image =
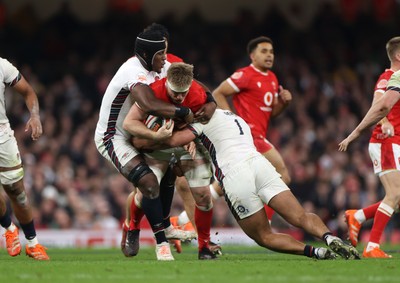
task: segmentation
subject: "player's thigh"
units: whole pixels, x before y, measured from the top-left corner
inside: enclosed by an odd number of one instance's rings
[[[391,171],[386,174],[381,175],[380,178],[381,181],[385,190],[386,196],[385,198],[391,198],[394,203],[398,203],[400,200],[400,171],[396,170],[392,170],[394,171]]]
[[[252,215],[264,207],[263,202],[259,196],[257,188],[255,183],[255,179],[253,170],[248,165],[246,162],[241,162],[239,165],[232,169],[227,173],[222,181],[224,191],[225,195],[225,199],[232,213],[236,219],[243,219]]]
[[[175,184],[176,191],[177,191],[181,198],[184,203],[189,206],[193,206],[194,208],[194,201],[192,193],[189,186],[188,182],[185,177],[177,177]]]
[[[281,192],[289,190],[288,186],[282,180],[280,175],[270,162],[261,156],[259,156],[248,161],[252,169],[254,175],[255,183],[257,194],[265,204],[269,204],[270,200]]]
[[[262,207],[261,209],[248,217],[241,219],[237,220],[237,221],[239,225],[242,229],[249,237],[258,242],[261,242],[262,237],[268,234],[272,233],[270,225],[264,209]]]
[[[13,132],[9,127],[9,132],[6,137],[2,137],[0,148],[0,183],[3,185],[10,185],[15,184],[23,178],[24,172],[20,155],[18,147],[17,142],[13,134]]]
[[[139,155],[139,151],[134,148],[132,144],[128,141],[123,139],[114,139],[107,141],[105,144],[102,139],[96,136],[95,141],[96,147],[100,154],[110,162],[114,165],[115,168],[119,171],[125,176],[126,175],[122,171],[123,168],[132,167],[131,169],[137,165],[134,161],[138,160],[137,164],[141,161],[137,158]]]
[[[181,160],[181,167],[187,180],[189,184],[190,188],[197,187],[202,187],[209,186],[212,175],[211,164],[205,159],[200,158],[193,160]]]
[[[273,197],[270,201],[268,205],[272,208],[278,213],[287,221],[291,224],[298,224],[298,219],[302,217],[305,213],[304,209],[296,198],[289,189],[281,192]]]

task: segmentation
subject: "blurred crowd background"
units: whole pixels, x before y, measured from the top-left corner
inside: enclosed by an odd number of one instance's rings
[[[25,184],[35,211],[35,222],[38,228],[118,229],[123,218],[125,201],[133,187],[98,154],[93,141],[93,135],[103,94],[110,80],[121,64],[133,54],[134,40],[138,33],[150,23],[157,22],[166,26],[170,33],[169,52],[174,53],[195,66],[195,77],[213,89],[237,69],[250,63],[245,47],[249,40],[260,35],[272,37],[275,50],[275,65],[273,69],[283,86],[293,93],[293,102],[282,115],[272,120],[269,130],[269,139],[278,148],[288,165],[292,180],[290,187],[307,210],[316,212],[333,230],[342,236],[346,231],[343,218],[344,209],[364,207],[381,199],[383,194],[381,184],[373,172],[367,148],[370,135],[367,131],[346,153],[339,153],[336,146],[358,123],[370,107],[375,81],[389,65],[384,45],[391,37],[399,36],[400,18],[400,2],[394,0],[283,1],[256,1],[260,6],[258,12],[238,5],[231,19],[214,20],[194,4],[184,13],[175,14],[173,9],[154,18],[149,11],[157,6],[146,6],[146,1],[110,0],[101,2],[105,7],[100,18],[85,20],[71,9],[70,1],[55,1],[60,4],[44,19],[38,16],[38,8],[33,5],[33,1],[5,1],[0,4],[0,56],[9,59],[31,83],[39,96],[44,133],[38,142],[33,142],[24,130],[28,115],[22,99],[9,89],[7,95],[7,110],[22,155],[25,172]],[[215,203],[213,227],[237,227],[224,201],[220,199]],[[184,206],[176,194],[172,214],[178,214]],[[278,229],[290,228],[276,215],[273,224]],[[387,229],[400,228],[399,218],[396,214]],[[166,5],[164,1],[153,1],[153,5]],[[223,17],[224,9],[219,6],[219,14]],[[21,4],[11,8],[10,2]],[[260,8],[267,3],[268,9]]]

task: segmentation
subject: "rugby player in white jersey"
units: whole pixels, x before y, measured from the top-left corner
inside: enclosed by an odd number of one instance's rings
[[[174,132],[170,139],[165,140],[164,145],[171,147],[183,145],[196,138],[200,140],[210,153],[214,166],[214,175],[222,185],[227,203],[240,226],[246,234],[261,246],[274,251],[308,256],[318,259],[331,259],[336,257],[329,249],[322,247],[317,248],[298,241],[288,234],[274,233],[271,229],[267,216],[264,209],[264,204],[268,204],[287,221],[294,226],[304,229],[308,233],[325,241],[328,247],[345,259],[360,259],[358,252],[354,247],[345,243],[339,238],[333,235],[317,215],[305,212],[303,208],[268,160],[263,157],[255,148],[249,127],[243,119],[229,111],[217,109],[208,124],[195,123],[180,131]],[[149,140],[133,139],[136,148],[152,148],[155,144]],[[138,131],[146,131],[146,125],[135,122]]]
[[[27,197],[24,185],[24,172],[18,147],[17,142],[14,136],[14,132],[11,128],[6,112],[5,97],[5,91],[6,87],[11,87],[17,92],[23,96],[26,105],[30,113],[30,118],[27,122],[25,131],[32,130],[31,134],[32,140],[37,140],[42,134],[42,126],[39,113],[39,105],[36,93],[31,86],[20,73],[17,68],[6,59],[0,57],[0,182],[10,200],[13,211],[24,233],[27,243],[25,251],[28,256],[38,260],[50,260],[46,252],[46,248],[38,243],[32,212],[32,208]],[[10,256],[18,256],[21,252],[21,244],[19,238],[19,230],[17,226],[13,224],[4,197],[0,193],[0,225],[6,229],[3,237],[5,237],[7,250]]]
[[[169,233],[175,239],[177,232],[184,240],[186,234],[192,235],[171,227],[164,227],[162,205],[159,194],[159,186],[157,178],[146,163],[143,157],[130,143],[130,134],[122,128],[124,118],[135,101],[145,113],[153,113],[163,117],[179,118],[190,123],[193,119],[193,114],[189,108],[176,106],[156,99],[148,85],[158,79],[166,76],[166,71],[169,65],[165,60],[165,39],[157,32],[148,31],[140,33],[135,42],[135,56],[127,60],[119,69],[110,82],[103,97],[94,139],[99,152],[116,167],[119,172],[143,193],[142,208],[152,228],[156,241],[156,254],[158,260],[174,260],[167,239]],[[132,249],[138,251],[139,243],[139,230],[134,234],[126,236],[135,239],[128,242],[138,246]]]

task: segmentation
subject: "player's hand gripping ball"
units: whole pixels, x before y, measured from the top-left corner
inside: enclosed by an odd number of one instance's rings
[[[146,127],[150,129],[155,132],[157,132],[163,125],[168,124],[172,124],[172,120],[168,118],[165,118],[157,116],[149,115],[146,120],[145,123]]]

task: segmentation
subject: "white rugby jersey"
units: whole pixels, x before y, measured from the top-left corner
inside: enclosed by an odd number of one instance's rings
[[[167,70],[171,64],[166,61],[165,64],[160,73],[146,70],[142,65],[137,57],[135,56],[129,59],[123,64],[121,66],[114,76],[109,84],[103,97],[99,115],[99,119],[97,125],[95,134],[99,137],[102,137],[105,142],[111,138],[118,139],[128,139],[131,135],[126,131],[122,127],[124,119],[129,111],[134,102],[130,94],[130,89],[138,83],[149,84],[161,78],[166,77]]]
[[[19,76],[19,72],[17,68],[11,64],[8,60],[0,57],[0,123],[8,123],[8,119],[6,115],[5,94],[5,87],[8,85],[12,85],[18,81],[15,80],[17,80]]]
[[[214,166],[214,173],[217,179],[221,180],[226,173],[233,167],[242,161],[260,155],[255,148],[250,129],[246,122],[240,117],[229,111],[220,109],[216,109],[215,113],[207,124],[195,123],[190,125],[190,128],[193,132],[198,137],[209,152]]]

